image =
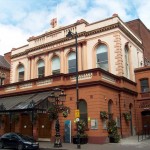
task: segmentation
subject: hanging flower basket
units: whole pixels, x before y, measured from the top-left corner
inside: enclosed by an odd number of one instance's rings
[[[68,112],[67,111],[63,111],[63,113],[62,113],[64,118],[66,118],[68,116]]]
[[[105,111],[100,111],[100,117],[103,121],[104,120],[108,119],[108,113]]]
[[[127,122],[131,120],[131,114],[129,113],[123,113],[123,115],[125,119]]]

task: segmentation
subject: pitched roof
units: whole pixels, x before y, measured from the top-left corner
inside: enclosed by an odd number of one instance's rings
[[[6,59],[4,58],[5,57],[0,55],[0,67],[3,68],[10,69],[10,65]]]

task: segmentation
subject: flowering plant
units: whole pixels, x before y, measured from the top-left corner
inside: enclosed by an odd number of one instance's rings
[[[131,114],[127,112],[128,113],[123,113],[123,115],[125,119],[127,122],[131,120]]]
[[[58,113],[62,113],[64,115],[62,116],[66,118],[70,112],[70,108],[65,106],[58,107],[57,105],[51,105],[48,110],[49,118],[51,121],[54,120],[56,120],[58,117]]]
[[[115,120],[111,119],[110,121],[109,119],[107,126],[107,130],[109,134],[109,137],[111,137],[115,140],[113,141],[117,143],[120,141],[120,135],[118,133],[116,122]]]
[[[100,111],[100,115],[101,119],[108,119],[108,113],[105,111]]]
[[[79,120],[81,121],[76,121],[76,124],[78,132],[77,134],[81,136],[79,137],[87,137],[87,134],[85,132],[87,128],[87,125],[85,121],[83,120]],[[77,135],[73,136],[76,137],[77,137]]]

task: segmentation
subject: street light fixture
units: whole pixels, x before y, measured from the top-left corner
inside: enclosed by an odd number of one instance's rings
[[[77,36],[78,38],[77,32],[74,33],[69,30],[68,34],[65,36],[68,38],[73,38],[74,36],[75,40],[76,54],[76,100],[77,98],[76,102],[77,106],[77,111],[79,108],[79,95],[78,80],[78,49]],[[81,148],[80,143],[80,135],[78,129],[79,129],[78,125],[78,121],[77,124],[77,136],[78,141],[77,144],[78,142],[77,147],[79,150]]]
[[[63,90],[59,89],[60,88],[57,88],[53,89],[51,94],[49,98],[49,101],[52,102],[56,109],[56,112],[57,114],[62,111],[63,105],[64,100],[65,102],[66,96],[66,95]],[[55,138],[54,147],[62,147],[61,137],[59,136],[61,136],[60,133],[60,129],[59,118],[57,117],[55,125],[56,135],[55,133]]]

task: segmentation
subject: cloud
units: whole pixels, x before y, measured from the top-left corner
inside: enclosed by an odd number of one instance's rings
[[[12,50],[11,49],[16,47],[23,46],[25,44],[27,44],[27,39],[29,36],[30,35],[26,33],[19,29],[9,25],[8,26],[4,25],[0,25],[0,34],[1,32],[0,37],[0,55],[4,55],[3,54],[8,52]]]
[[[31,36],[35,36],[42,33],[46,32],[50,27],[50,20],[55,17],[58,17],[60,25],[63,26],[73,23],[82,18],[89,22],[89,23],[101,20],[110,17],[115,13],[117,13],[123,21],[128,21],[133,19],[140,18],[143,22],[149,29],[150,25],[150,15],[146,15],[149,10],[150,6],[150,2],[146,0],[123,0],[125,1],[119,0],[108,0],[110,1],[102,0],[45,0],[39,0],[37,3],[37,0],[23,0],[25,1],[17,0],[7,0],[3,1],[1,0],[0,3],[0,54],[10,51],[14,47],[19,47],[27,43],[27,39]],[[58,4],[58,10],[56,9]]]

